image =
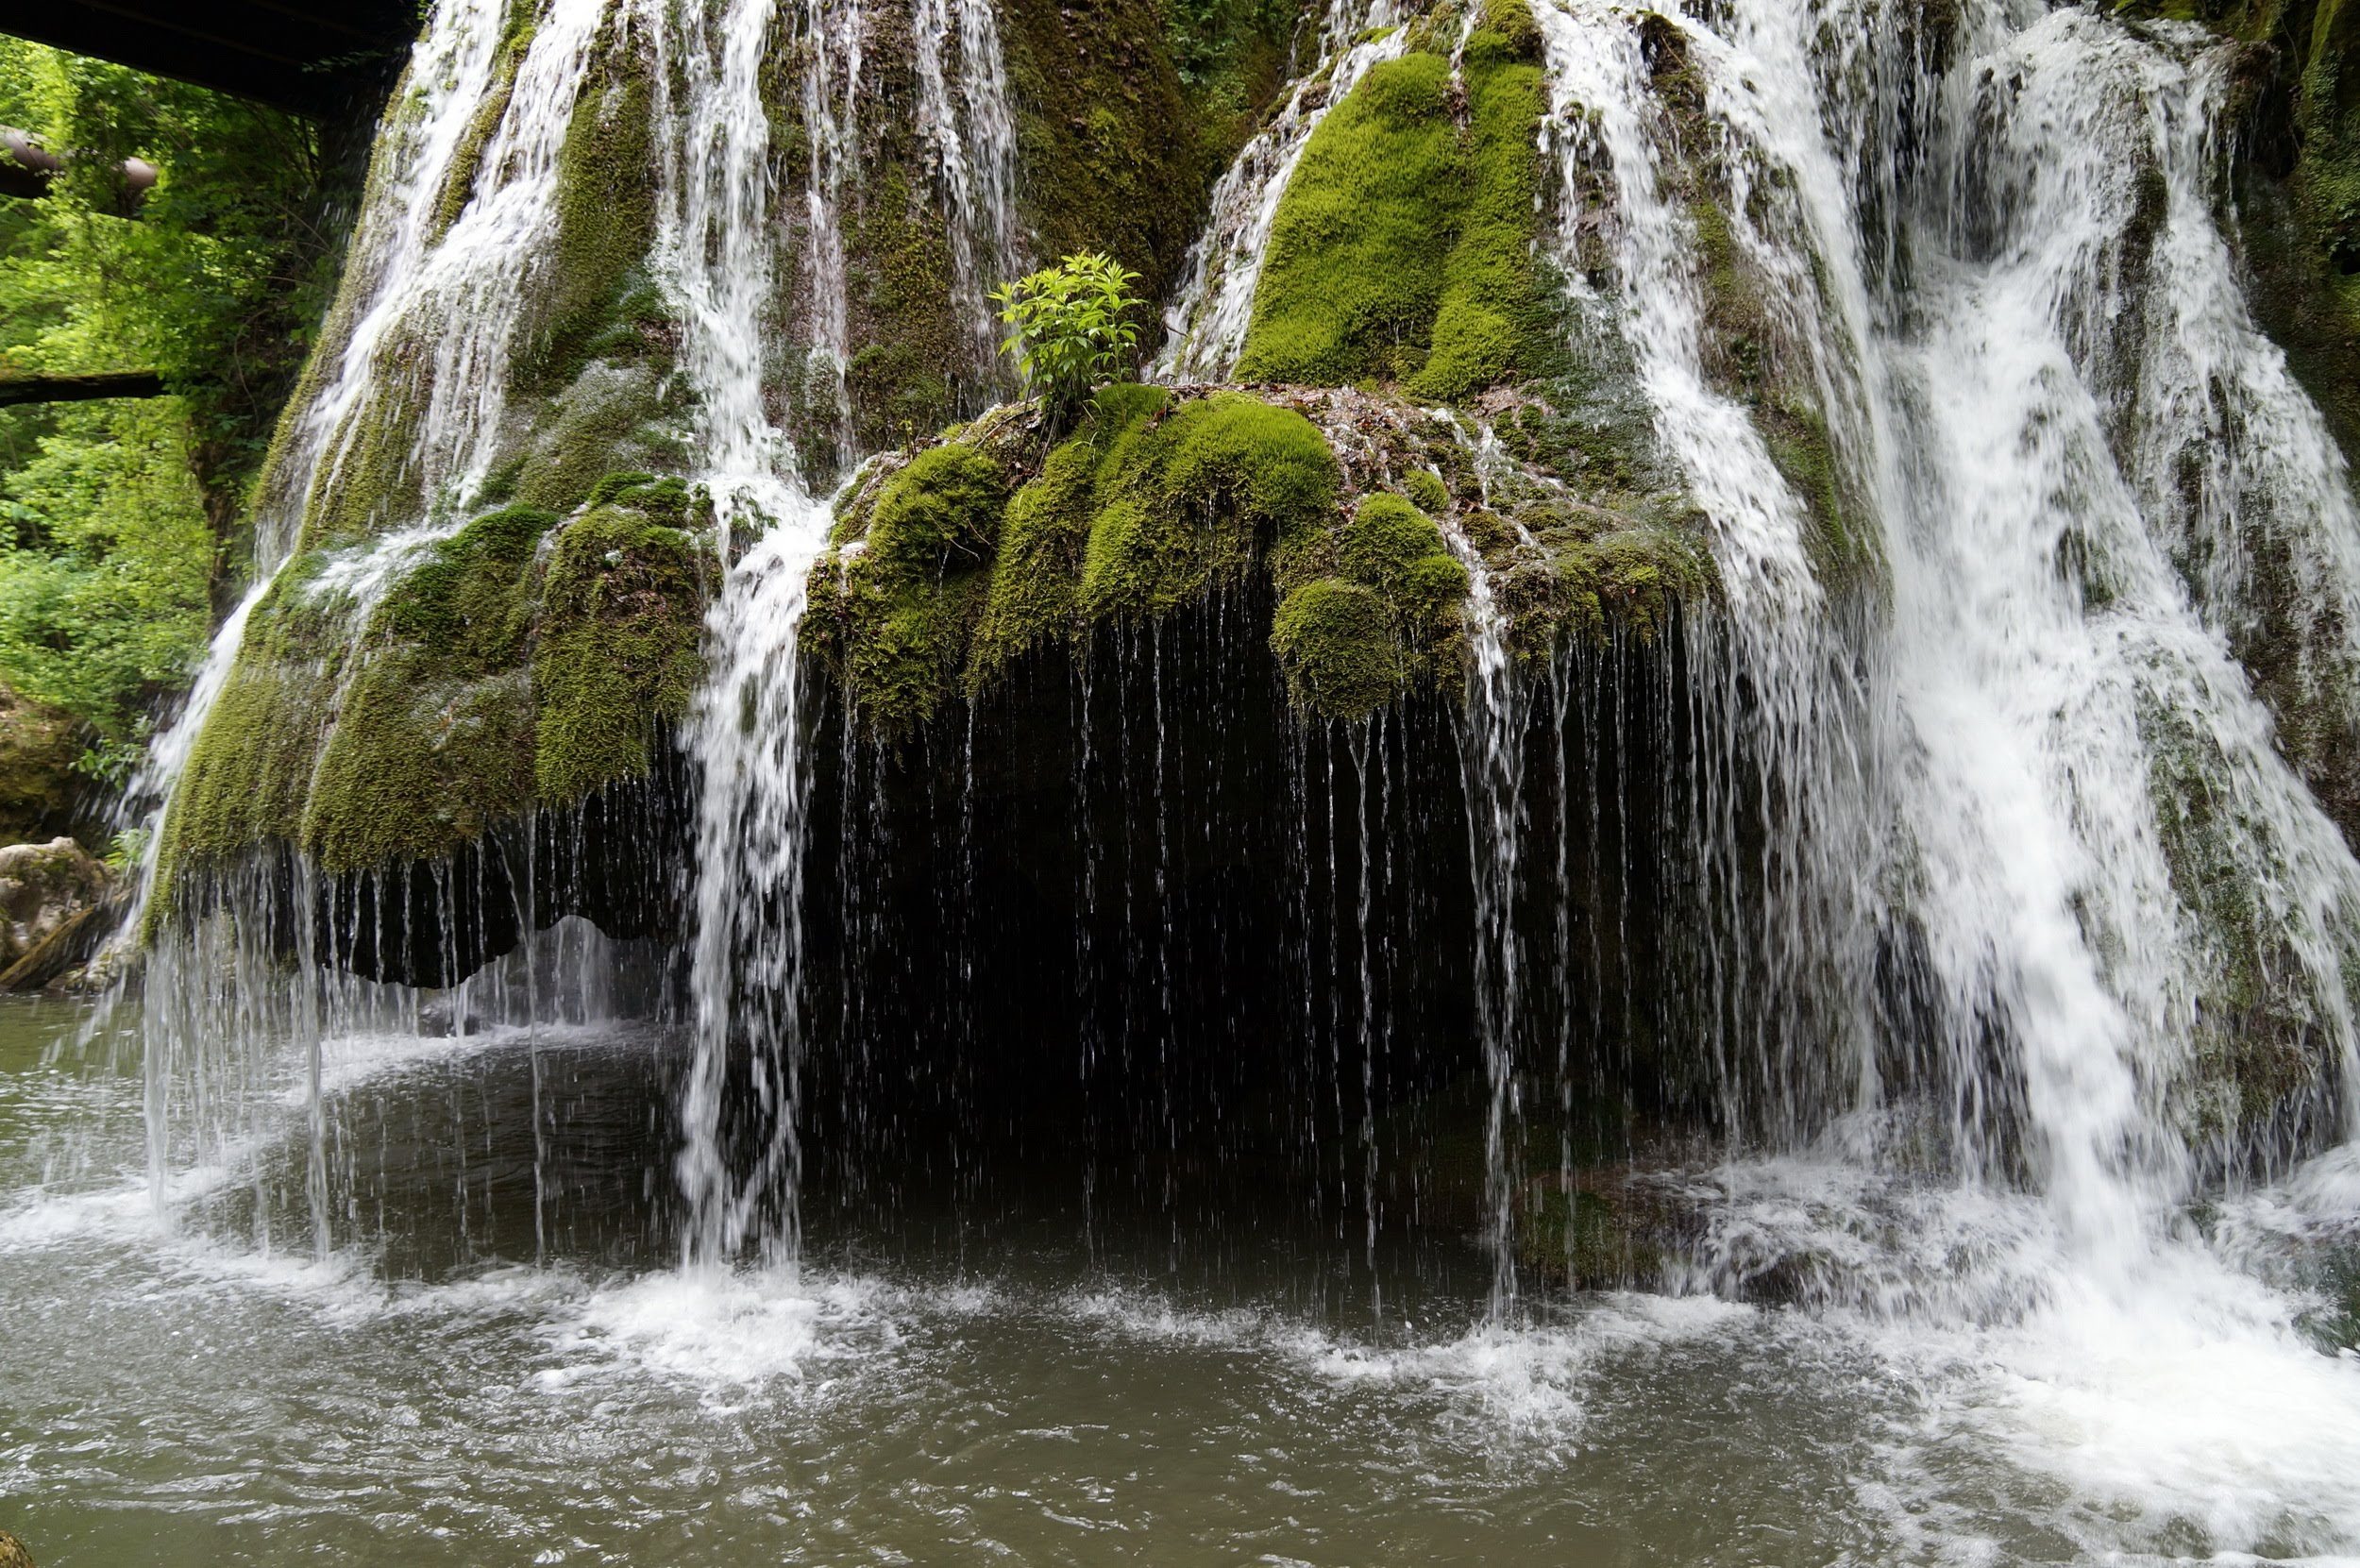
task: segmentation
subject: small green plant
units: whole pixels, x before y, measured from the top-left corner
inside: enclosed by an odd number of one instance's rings
[[[1076,253],[1054,265],[991,291],[1001,319],[1010,329],[1002,350],[1016,357],[1027,396],[1039,396],[1054,427],[1062,427],[1081,409],[1095,387],[1123,368],[1136,346],[1139,329],[1134,316],[1144,300],[1130,290],[1138,277],[1104,253]]]
[[[122,789],[145,758],[152,736],[152,720],[144,714],[133,721],[128,736],[120,739],[100,735],[71,764],[76,771],[113,788]]]
[[[114,835],[103,857],[103,864],[111,874],[119,878],[130,876],[139,870],[144,860],[149,841],[149,832],[144,828],[134,827],[121,831]]]

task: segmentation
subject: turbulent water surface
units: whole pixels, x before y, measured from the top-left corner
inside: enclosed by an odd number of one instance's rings
[[[2178,1558],[2228,1535],[2273,1557],[2332,1551],[2360,1527],[2360,1367],[2250,1320],[2267,1303],[2191,1254],[2181,1267],[2216,1298],[2209,1334],[2169,1310],[2098,1343],[2040,1329],[1916,1329],[1871,1317],[1613,1293],[1562,1299],[1503,1325],[1487,1318],[1491,1265],[1473,1239],[1362,1244],[1285,1210],[1201,1215],[1173,1228],[1086,1215],[1075,1191],[1001,1190],[989,1204],[923,1203],[838,1228],[797,1272],[675,1269],[646,1193],[665,1181],[664,1106],[693,1048],[621,1025],[549,1026],[540,1045],[565,1129],[547,1153],[564,1188],[547,1263],[456,1263],[454,1254],[529,1256],[533,1238],[532,1057],[520,1029],[434,1042],[375,1037],[329,1042],[329,1079],[370,1206],[371,1244],[331,1254],[160,1227],[143,1184],[137,1079],[51,1059],[80,1016],[50,1004],[11,1003],[0,1017],[0,1478],[9,1523],[55,1562],[133,1565],[198,1551],[226,1561],[733,1561],[1578,1562],[2066,1561],[2120,1548]],[[1799,1168],[1782,1173],[1791,1208],[1846,1198]]]

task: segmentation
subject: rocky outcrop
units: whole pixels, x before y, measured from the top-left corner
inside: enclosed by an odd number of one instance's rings
[[[111,927],[113,884],[107,870],[72,838],[62,836],[46,843],[21,843],[0,849],[0,991],[36,990],[57,981],[87,960]]]
[[[1099,624],[1143,626],[1248,585],[1263,588],[1273,608],[1265,632],[1301,715],[1358,721],[1402,694],[1457,677],[1468,654],[1470,571],[1481,572],[1510,645],[1534,659],[1549,656],[1564,636],[1626,632],[1648,641],[1713,591],[1711,561],[1671,497],[1637,497],[1479,444],[1461,423],[1399,397],[1347,388],[1165,389],[1125,385],[1104,390],[1076,433],[1053,443],[1033,408],[1002,410],[916,453],[894,453],[873,464],[843,501],[834,548],[816,568],[805,632],[865,725],[898,736],[937,716],[954,696],[976,697],[1020,656],[1046,645],[1080,650]],[[1545,428],[1556,413],[1537,398],[1500,394],[1484,410],[1517,430]]]
[[[0,838],[12,843],[67,833],[74,822],[88,782],[74,767],[85,749],[81,728],[71,716],[29,700],[0,685]]]

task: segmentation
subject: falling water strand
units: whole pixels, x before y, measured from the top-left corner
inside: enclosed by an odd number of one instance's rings
[[[1506,618],[1496,604],[1486,565],[1472,545],[1455,532],[1446,536],[1469,572],[1470,586],[1465,612],[1471,653],[1458,731],[1475,919],[1474,998],[1488,1093],[1485,1121],[1485,1236],[1494,1260],[1490,1312],[1495,1324],[1510,1319],[1516,1300],[1514,1239],[1517,1172],[1513,1146],[1521,1116],[1516,1073],[1519,1034],[1526,1018],[1515,908],[1522,851],[1526,691],[1509,655]]]
[[[914,63],[919,80],[918,130],[933,146],[946,199],[954,303],[967,321],[979,375],[986,380],[997,357],[998,335],[987,290],[1019,270],[1019,244],[1014,199],[1017,167],[1015,120],[1009,102],[996,17],[989,0],[919,0],[912,12]],[[945,46],[956,44],[956,77],[946,68]]]
[[[684,1264],[723,1266],[757,1241],[791,1259],[798,1245],[795,1194],[800,1157],[795,1119],[800,1088],[803,802],[810,780],[801,736],[795,632],[805,602],[807,575],[826,534],[830,506],[808,493],[792,447],[766,414],[767,323],[779,238],[773,215],[768,119],[760,91],[776,7],[767,0],[735,0],[713,19],[689,7],[665,30],[659,80],[680,78],[659,104],[669,147],[659,249],[684,313],[683,366],[698,395],[704,485],[714,499],[717,544],[726,552],[744,532],[754,541],[733,559],[707,620],[708,680],[699,696],[693,727],[701,778],[692,969],[695,1058],[682,1094],[678,1175],[690,1210],[682,1241]],[[724,1136],[732,1060],[747,1060],[757,1131],[750,1164],[742,1170]],[[838,80],[857,68],[823,48],[806,61],[806,105],[834,105]],[[817,289],[817,351],[835,352],[829,323],[842,297],[825,278]],[[818,39],[840,42],[843,21],[817,3],[801,13]],[[833,120],[812,126],[815,144],[837,134]]]

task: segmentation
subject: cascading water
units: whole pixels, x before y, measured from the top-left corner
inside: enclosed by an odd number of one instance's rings
[[[349,263],[352,274],[314,386],[291,418],[283,454],[267,475],[256,530],[255,586],[218,635],[183,712],[154,747],[133,793],[156,801],[131,931],[142,931],[175,784],[240,652],[247,620],[296,548],[305,514],[347,482],[347,467],[389,460],[379,447],[389,418],[405,433],[406,448],[389,459],[424,501],[429,520],[336,562],[305,590],[357,633],[403,559],[461,525],[492,461],[508,385],[508,357],[520,300],[549,247],[559,150],[604,9],[599,0],[556,0],[504,79],[498,69],[506,8],[456,1],[438,8],[410,61],[414,114],[378,148]],[[292,987],[266,984],[260,935],[218,919],[190,942],[167,934],[156,940],[141,990],[151,1189],[161,1199],[173,1165],[206,1167],[259,1148],[275,1115],[260,1089],[277,1076],[276,1041],[293,1040],[300,1055],[312,1150],[309,1200],[314,1251],[329,1245],[325,1165],[328,1127],[321,1094],[323,1031],[363,1035],[417,1007],[416,1000],[329,984],[325,999],[310,980],[313,914],[307,902],[296,913],[303,981]],[[464,167],[468,131],[496,113],[474,169]],[[464,177],[473,194],[453,216],[447,193]]]
[[[2025,1376],[2076,1398],[2054,1345],[2076,1344],[2117,1375],[2114,1346],[2136,1340],[2166,1364],[2224,1336],[2321,1391],[2348,1374],[2289,1337],[2284,1305],[2228,1278],[2185,1235],[2200,1163],[2234,1180],[2350,1132],[2354,1044],[2347,993],[2360,868],[2286,758],[2233,643],[2267,614],[2294,621],[2320,671],[2346,667],[2354,522],[2349,480],[2322,426],[2245,312],[2220,211],[2224,55],[2195,30],[1972,8],[1938,48],[1900,11],[1741,3],[1711,22],[1658,17],[1656,45],[1704,84],[1694,120],[1675,125],[1638,31],[1625,16],[1576,1],[1542,8],[1568,209],[1596,200],[1589,172],[1608,170],[1622,322],[1666,443],[1710,518],[1729,609],[1729,671],[1777,834],[1774,919],[1818,992],[1771,1037],[1835,1045],[1831,1132],[1804,1161],[1732,1167],[1702,1256],[1705,1279],[1725,1282],[1774,1256],[1806,1259],[1827,1298],[1920,1324],[2032,1322],[2049,1343]],[[1816,522],[1739,401],[1711,384],[1693,212],[1712,203],[1802,361],[1842,472],[1847,528],[1873,525],[1875,559],[1854,580],[1890,581],[1891,606],[1858,620],[1836,615]],[[2244,1131],[2203,1083],[2267,1014],[2229,1020],[2223,991],[2242,973],[2302,1023],[2317,1084],[2288,1123]],[[1929,1092],[1950,1104],[1947,1141],[1971,1186],[1946,1195],[1915,1189],[1880,1114]],[[1931,999],[1931,1038],[1897,1054],[1858,1002],[1890,990],[1880,955],[1899,948]],[[2263,1540],[2286,1524],[2239,1511],[2273,1487],[2264,1468],[2197,1481],[2216,1539]],[[1726,190],[1668,196],[1664,147],[1677,135],[1727,179]],[[2295,593],[2272,601],[2250,569],[2257,536],[2294,558]],[[2294,1538],[2344,1537],[2353,1499],[2339,1486]],[[1892,1205],[1931,1245],[1861,1247]],[[2261,1412],[2229,1397],[2213,1414],[2237,1431],[2260,1430]],[[2172,1428],[2149,1455],[2164,1469],[2193,1463]],[[1723,1050],[1742,1069],[1752,1043],[1740,1031]],[[2305,1433],[2284,1461],[2322,1463]],[[1922,1078],[1879,1071],[1915,1052]],[[2217,876],[2247,891],[2225,903],[2207,889]],[[1783,1058],[1756,1081],[1796,1082]]]
[[[920,0],[911,17],[920,96],[918,113],[919,132],[932,143],[947,199],[947,222],[957,306],[967,320],[978,364],[988,365],[996,361],[999,335],[987,291],[1020,271],[1020,242],[1014,224],[1017,160],[1015,119],[1009,104],[997,20],[988,0]],[[955,76],[945,67],[945,48],[955,43]]]
[[[678,1172],[691,1209],[683,1248],[687,1263],[727,1263],[752,1239],[794,1252],[796,1056],[801,1046],[799,1012],[802,767],[794,642],[808,570],[826,536],[831,509],[809,493],[794,449],[765,410],[766,325],[778,252],[767,118],[758,81],[777,9],[771,0],[738,0],[711,22],[685,14],[676,59],[687,90],[668,110],[667,227],[663,244],[687,328],[683,364],[700,398],[700,450],[724,549],[741,530],[758,536],[733,563],[710,618],[711,670],[697,717],[701,784],[693,986],[697,1054],[680,1108],[685,1139]],[[802,93],[813,142],[808,227],[814,352],[831,359],[839,389],[845,354],[840,243],[833,228],[847,127],[834,117],[858,89],[857,17],[813,5],[801,18],[813,48]],[[726,1143],[723,1100],[731,1059],[750,1053],[762,1126],[751,1172],[737,1172]]]

